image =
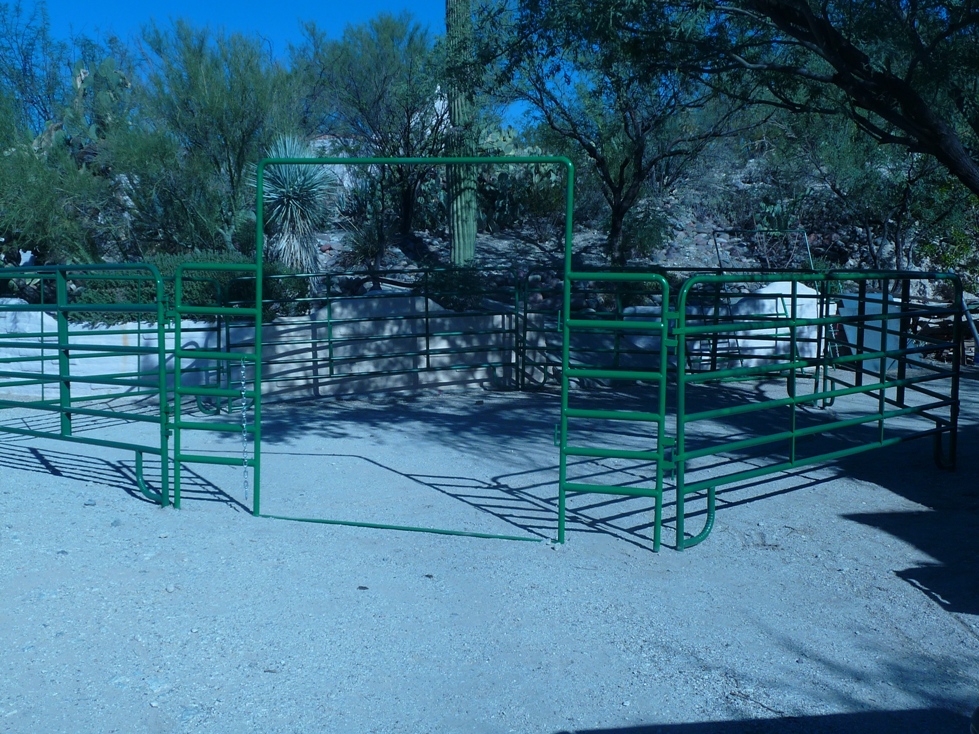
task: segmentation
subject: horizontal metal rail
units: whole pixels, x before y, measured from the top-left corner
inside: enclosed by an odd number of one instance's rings
[[[706,274],[693,276],[680,288],[676,310],[677,363],[683,365],[689,348],[710,356],[710,363],[677,370],[677,432],[675,453],[677,504],[677,548],[682,549],[703,541],[713,528],[716,488],[829,461],[924,436],[949,437],[948,465],[954,465],[958,408],[958,358],[945,367],[923,361],[919,355],[938,349],[959,350],[961,312],[955,308],[936,308],[910,300],[911,283],[916,280],[945,281],[960,293],[962,284],[950,274],[873,272],[847,273],[791,273],[759,274]],[[697,409],[692,404],[699,396],[690,391],[693,386],[744,379],[769,382],[766,395],[732,388],[723,408]],[[915,344],[912,327],[924,313],[954,319],[952,336],[924,345]],[[708,510],[703,530],[690,538],[685,532],[686,498],[706,491]],[[746,294],[743,285],[780,283],[778,288]],[[720,436],[711,426],[727,420],[739,428]],[[814,390],[802,395],[797,385],[813,379]],[[785,396],[772,389],[774,377],[785,382]],[[693,301],[713,304],[710,311],[686,306]],[[829,313],[834,299],[843,303],[840,313]],[[878,284],[884,296],[871,294],[868,283]],[[846,332],[846,342],[829,338]],[[819,410],[832,405],[839,415]],[[704,460],[723,459],[723,470],[716,464]],[[805,315],[803,310],[819,310],[818,316]],[[720,347],[722,341],[734,338],[739,341]]]

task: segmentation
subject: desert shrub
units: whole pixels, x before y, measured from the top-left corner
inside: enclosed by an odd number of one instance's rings
[[[71,319],[77,322],[102,323],[120,323],[140,318],[145,321],[154,321],[153,315],[131,311],[105,311],[96,307],[105,304],[146,304],[154,301],[154,283],[146,278],[120,279],[121,271],[106,271],[105,278],[98,274],[74,280],[73,305],[93,305],[92,311],[81,310],[72,312]],[[247,307],[253,304],[255,298],[254,281],[245,270],[210,271],[187,268],[182,279],[181,305],[185,307],[208,307],[226,305]],[[268,322],[279,316],[294,316],[308,312],[309,279],[295,277],[278,263],[266,263],[263,269],[263,321]],[[158,254],[146,259],[146,264],[156,266],[162,276],[166,313],[171,313],[175,306],[175,277],[179,266],[196,264],[249,265],[254,261],[234,251],[199,251],[182,255]],[[194,318],[193,311],[188,316]]]
[[[457,311],[471,310],[479,306],[491,286],[483,271],[470,268],[450,268],[452,269],[426,271],[425,275],[417,281],[414,290],[415,294],[426,296],[444,308]]]

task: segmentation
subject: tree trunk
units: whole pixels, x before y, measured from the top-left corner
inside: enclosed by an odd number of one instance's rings
[[[607,237],[606,247],[612,267],[626,267],[631,259],[631,252],[624,242],[624,221],[627,210],[618,206],[613,206],[610,215],[609,231]]]
[[[411,235],[416,201],[415,188],[411,180],[406,177],[401,182],[399,186],[400,204],[400,219],[399,234],[403,237],[407,237]]]
[[[476,155],[476,144],[473,126],[473,53],[471,0],[446,0],[446,33],[448,56],[448,88],[450,131],[447,141],[447,154],[456,157],[472,157]],[[468,265],[474,257],[477,223],[476,172],[472,166],[450,165],[447,172],[449,227],[452,265],[458,266]]]

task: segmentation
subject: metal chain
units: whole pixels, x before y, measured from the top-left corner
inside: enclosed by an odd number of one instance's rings
[[[242,490],[243,496],[247,501],[249,483],[248,482],[247,451],[247,426],[246,403],[246,369],[244,356],[242,356],[240,366],[240,389],[241,411],[241,422],[242,428],[241,432],[242,454]]]

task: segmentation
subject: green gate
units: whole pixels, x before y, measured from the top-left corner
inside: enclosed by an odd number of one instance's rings
[[[169,434],[166,363],[166,299],[163,280],[155,267],[148,265],[68,265],[1,269],[0,291],[22,293],[31,299],[7,299],[0,309],[0,348],[5,356],[0,357],[0,391],[20,399],[0,399],[0,433],[135,452],[134,481],[146,497],[165,506],[170,503]],[[159,489],[151,489],[144,475],[144,455],[155,456],[159,464]],[[105,323],[104,328],[92,329],[89,324]]]
[[[258,164],[256,175],[256,229],[257,245],[255,279],[261,284],[264,241],[264,182],[269,166],[295,165],[373,167],[378,166],[474,166],[548,165],[562,168],[566,171],[564,245],[569,253],[571,245],[574,183],[574,167],[570,160],[559,157],[531,156],[524,157],[384,158],[351,158],[329,157],[312,159],[294,158],[265,159]],[[261,401],[263,370],[261,324],[257,322],[255,342],[251,353],[237,353],[232,357],[218,353],[180,353],[185,357],[232,361],[242,358],[253,368],[252,389],[242,392],[242,399],[254,400],[254,420],[245,432],[250,434],[253,442],[253,459],[236,461],[254,466],[255,485],[252,501],[253,514],[274,518],[306,522],[515,540],[540,541],[534,537],[493,534],[432,527],[422,527],[311,517],[295,517],[262,513],[258,488],[260,440]],[[207,396],[226,399],[234,390],[224,387],[214,388],[198,388],[182,393],[187,397]],[[326,345],[329,350],[334,346],[333,318],[329,315],[323,324],[327,333]],[[432,355],[450,358],[455,350],[446,348],[440,355],[426,348],[424,356],[428,364],[423,369],[432,369]],[[259,284],[255,315],[259,322],[263,300]],[[520,334],[521,328],[514,323],[512,327],[496,330],[502,334]],[[208,311],[216,316],[229,317],[233,315],[220,307]],[[243,430],[236,424],[217,425],[214,430]],[[197,422],[192,426],[182,420],[177,423],[182,428],[204,428]],[[516,319],[521,309],[520,304],[514,304],[513,315]],[[208,460],[198,455],[193,460]],[[180,457],[188,457],[178,449]],[[184,309],[200,313],[199,309]],[[245,310],[236,312],[243,316]]]
[[[650,499],[653,504],[653,547],[660,548],[667,480],[675,488],[677,549],[704,541],[714,524],[717,489],[802,467],[825,463],[914,438],[933,436],[938,463],[955,466],[962,338],[962,283],[952,274],[893,272],[712,272],[690,276],[674,296],[664,272],[576,271],[572,259],[573,165],[564,158],[429,158],[425,159],[268,159],[259,164],[257,178],[257,252],[255,264],[182,265],[171,284],[150,265],[54,266],[2,269],[0,289],[26,296],[0,303],[0,388],[19,397],[0,399],[0,433],[134,451],[136,484],[145,496],[165,506],[171,502],[170,461],[174,461],[172,502],[180,507],[182,465],[197,463],[241,468],[254,515],[321,523],[524,540],[537,538],[320,518],[286,517],[261,513],[261,421],[265,346],[284,383],[294,362],[274,359],[274,349],[294,346],[288,338],[263,344],[263,311],[273,300],[263,294],[263,175],[268,165],[557,165],[566,169],[563,307],[555,324],[547,312],[528,307],[530,289],[553,294],[544,283],[514,290],[524,296],[497,313],[501,325],[465,331],[432,328],[432,314],[400,319],[424,324],[424,346],[410,356],[425,360],[417,369],[452,368],[454,355],[473,350],[432,346],[433,337],[496,335],[517,355],[519,388],[544,383],[557,367],[547,353],[555,327],[561,335],[561,408],[554,441],[559,445],[558,542],[565,541],[569,495],[598,494]],[[307,338],[311,351],[325,350],[332,371],[338,349],[364,342],[360,336],[339,339],[337,314],[328,305],[324,319],[311,322],[324,336]],[[241,452],[196,449],[194,440],[210,433],[240,436]],[[687,536],[693,498],[706,502],[704,529]],[[925,280],[945,288],[947,306],[929,302],[921,296]],[[159,461],[159,490],[150,488],[144,475],[144,454]],[[512,362],[494,357],[481,363],[487,369],[511,370]],[[938,321],[952,325],[946,332],[922,325]],[[199,284],[212,288],[202,299]],[[234,282],[233,300],[224,290]]]
[[[689,278],[679,291],[675,331],[677,341],[676,518],[677,546],[680,550],[705,540],[714,523],[717,488],[806,466],[828,462],[915,438],[933,436],[937,463],[953,468],[956,448],[961,330],[961,281],[952,274],[893,272],[706,273]],[[913,287],[928,281],[955,291],[950,307],[912,298]],[[706,493],[706,522],[699,534],[686,537],[687,499]],[[943,335],[918,328],[923,321],[950,318],[953,328]],[[950,354],[948,363],[923,358],[930,353]],[[948,456],[942,456],[941,440],[948,435]]]
[[[669,286],[664,276],[650,273],[582,272],[572,270],[570,246],[566,255],[561,383],[561,419],[556,439],[560,449],[558,514],[558,543],[565,540],[568,493],[598,494],[653,498],[653,547],[658,551],[661,540],[664,468],[669,464],[672,441],[666,433],[669,330],[668,312]],[[591,295],[610,304],[606,310],[572,314],[572,291],[583,284]],[[638,309],[628,305],[631,298],[659,304]],[[587,388],[600,384],[612,389],[609,396]]]
[[[181,264],[175,273],[174,295],[175,330],[172,354],[174,363],[173,444],[174,474],[174,506],[179,508],[181,502],[183,465],[191,463],[241,468],[246,492],[248,488],[248,468],[252,469],[251,482],[252,513],[258,516],[261,487],[261,412],[262,286],[261,253],[256,264]],[[193,438],[195,431],[241,435],[241,454],[236,455],[187,449],[185,431]],[[250,302],[225,305],[221,281],[243,275],[250,277],[254,295]],[[188,282],[201,280],[214,283],[213,298],[201,303],[188,302],[185,296]],[[233,346],[223,334],[236,327],[254,336]],[[194,318],[206,320],[206,325],[195,330],[199,339],[188,341],[185,335]],[[213,382],[206,378],[211,375],[217,376]],[[228,418],[222,416],[222,404]]]

